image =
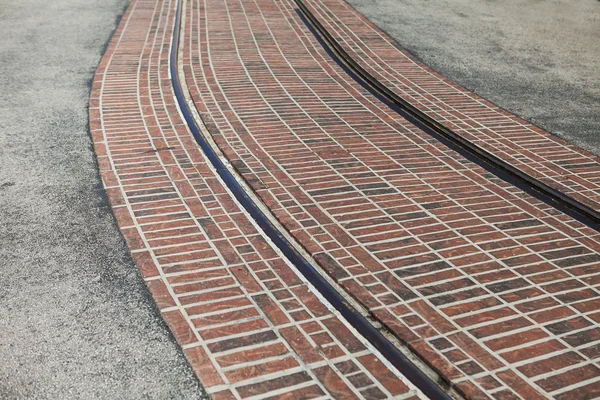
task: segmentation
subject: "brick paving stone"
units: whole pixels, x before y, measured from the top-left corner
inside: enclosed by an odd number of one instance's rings
[[[472,142],[554,188],[595,209],[600,211],[600,157],[578,148],[509,113],[443,77],[414,58],[409,52],[402,48],[343,0],[306,0],[307,4],[327,29],[353,57],[375,77],[403,98],[433,118]]]
[[[387,108],[336,65],[301,20],[291,0],[193,0],[188,2],[184,66],[187,83],[197,108],[218,146],[277,218],[335,281],[468,398],[566,398],[566,393],[581,394],[585,385],[594,395],[600,376],[597,371],[600,266],[600,234],[496,177],[453,152]],[[309,1],[312,9],[331,5],[330,13],[317,14],[337,22],[348,35],[349,28],[334,14],[344,3]],[[385,61],[393,65],[415,62],[390,50]],[[365,43],[381,34],[367,24],[371,33],[362,37]],[[586,374],[582,381],[574,378],[581,369]],[[564,152],[575,151],[557,141]],[[594,201],[594,194],[583,193]]]
[[[132,0],[95,74],[90,101],[90,128],[103,181],[122,232],[159,309],[207,392],[215,399],[312,398],[424,398],[418,390],[386,362],[316,294],[313,288],[284,260],[243,211],[210,166],[179,115],[172,90],[168,61],[177,2],[168,0]]]

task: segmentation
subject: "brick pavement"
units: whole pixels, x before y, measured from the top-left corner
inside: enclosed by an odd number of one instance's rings
[[[185,47],[185,74],[194,102],[217,144],[272,212],[333,279],[467,398],[579,399],[600,396],[600,356],[599,234],[485,171],[444,146],[387,108],[336,66],[303,23],[290,0],[194,0],[189,2]],[[335,0],[309,3],[319,18],[349,42],[358,38],[373,51],[353,47],[380,80],[415,97],[416,103],[466,137],[486,134],[494,140],[477,139],[479,144],[510,160],[520,160],[517,166],[574,196],[577,189],[592,205],[596,203],[597,159],[551,137],[439,77],[384,41],[386,37],[356,16],[343,2]],[[319,13],[324,3],[333,13]]]
[[[391,398],[408,399],[425,398],[401,374],[392,367],[330,307],[278,252],[236,202],[198,147],[178,112],[170,81],[168,59],[177,2],[168,0],[132,0],[95,74],[90,100],[90,127],[102,179],[122,233],[158,307],[200,380],[213,399],[318,398]]]

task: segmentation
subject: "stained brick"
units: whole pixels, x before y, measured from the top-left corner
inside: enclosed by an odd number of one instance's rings
[[[237,389],[241,396],[246,397],[255,396],[267,393],[276,390],[307,382],[311,380],[310,376],[305,372],[296,373],[279,377],[268,381],[254,384],[245,385]]]
[[[548,392],[552,392],[566,386],[575,384],[579,382],[598,377],[600,376],[600,369],[594,365],[588,365],[555,375],[549,378],[535,382]]]
[[[561,335],[569,332],[573,330],[578,330],[586,327],[592,324],[586,319],[582,317],[576,317],[578,318],[573,318],[566,321],[559,322],[547,325],[544,327],[551,332],[556,335]]]
[[[558,395],[556,397],[557,400],[568,400],[572,399],[589,400],[600,397],[600,382],[596,381],[591,383],[566,392]]]
[[[574,352],[568,352],[570,353],[565,353],[542,360],[533,362],[524,366],[518,368],[525,376],[530,377],[548,373],[552,371],[560,369],[580,363],[585,359]]]

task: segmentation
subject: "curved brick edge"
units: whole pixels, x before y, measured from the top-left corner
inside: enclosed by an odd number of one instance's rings
[[[299,79],[291,83],[289,98],[285,98],[286,87],[267,75],[281,72],[280,81],[292,81],[293,72],[316,85],[339,72],[295,15],[293,2],[249,1],[194,1],[194,13],[192,39],[185,71],[195,104],[221,149],[278,218],[326,271],[426,360],[468,396],[542,398],[546,389],[562,399],[585,390],[598,390],[598,368],[593,364],[598,318],[596,255],[599,248],[597,233],[554,213],[550,208],[489,177],[478,168],[466,168],[453,154],[431,143],[418,144],[439,157],[485,193],[476,202],[449,186],[432,195],[431,188],[442,187],[449,172],[442,171],[439,179],[426,184],[402,177],[400,165],[383,169],[382,161],[368,169],[369,158],[351,155],[372,150],[342,126],[360,122],[361,117],[330,118],[307,99],[312,90]],[[395,121],[393,132],[385,126],[375,126],[363,134],[389,136],[379,140],[381,147],[406,146],[396,131],[413,132],[376,105],[360,101],[386,121]],[[427,169],[426,162],[397,151],[418,174]],[[362,92],[341,73],[335,80],[360,99]],[[321,65],[307,63],[296,43],[304,43]],[[340,101],[344,100],[332,84],[321,96]],[[348,136],[346,149],[321,133],[333,129],[340,143]],[[273,60],[278,45],[295,66],[287,69],[285,57]],[[563,371],[556,367],[572,355],[578,361]],[[574,375],[584,371],[586,389],[580,389]],[[376,172],[387,185],[365,181]],[[266,61],[251,46],[265,47]],[[398,239],[385,248],[385,235]],[[263,19],[276,28],[268,34]],[[249,21],[261,30],[247,32]],[[294,101],[311,107],[292,109]],[[419,200],[412,204],[397,192]],[[369,199],[382,206],[368,208]],[[551,376],[561,377],[553,381],[560,387],[550,385]],[[232,31],[243,44],[236,46]],[[514,206],[521,214],[506,212]],[[572,341],[581,334],[581,341]]]
[[[343,0],[308,0],[306,3],[328,30],[336,37],[347,52],[375,77],[403,98],[437,121],[531,176],[600,212],[600,157],[582,149],[506,111],[446,78],[418,60],[398,43]]]
[[[176,2],[167,0],[133,0],[121,20],[94,77],[90,99],[90,127],[102,180],[121,231],[161,313],[207,392],[215,399],[270,398],[384,398],[415,399],[424,397],[346,324],[282,258],[235,201],[205,159],[179,116],[170,85],[168,55]]]

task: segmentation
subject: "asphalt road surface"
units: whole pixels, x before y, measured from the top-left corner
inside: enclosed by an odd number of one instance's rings
[[[571,142],[600,155],[600,0],[510,0],[504,1],[482,0],[346,0],[404,47],[437,71],[470,90],[529,121]]]
[[[108,40],[125,5],[126,0],[0,0],[0,273],[0,398],[171,399],[202,397],[202,390],[153,304],[125,246],[106,201],[98,175],[87,126],[87,103],[91,79]]]

